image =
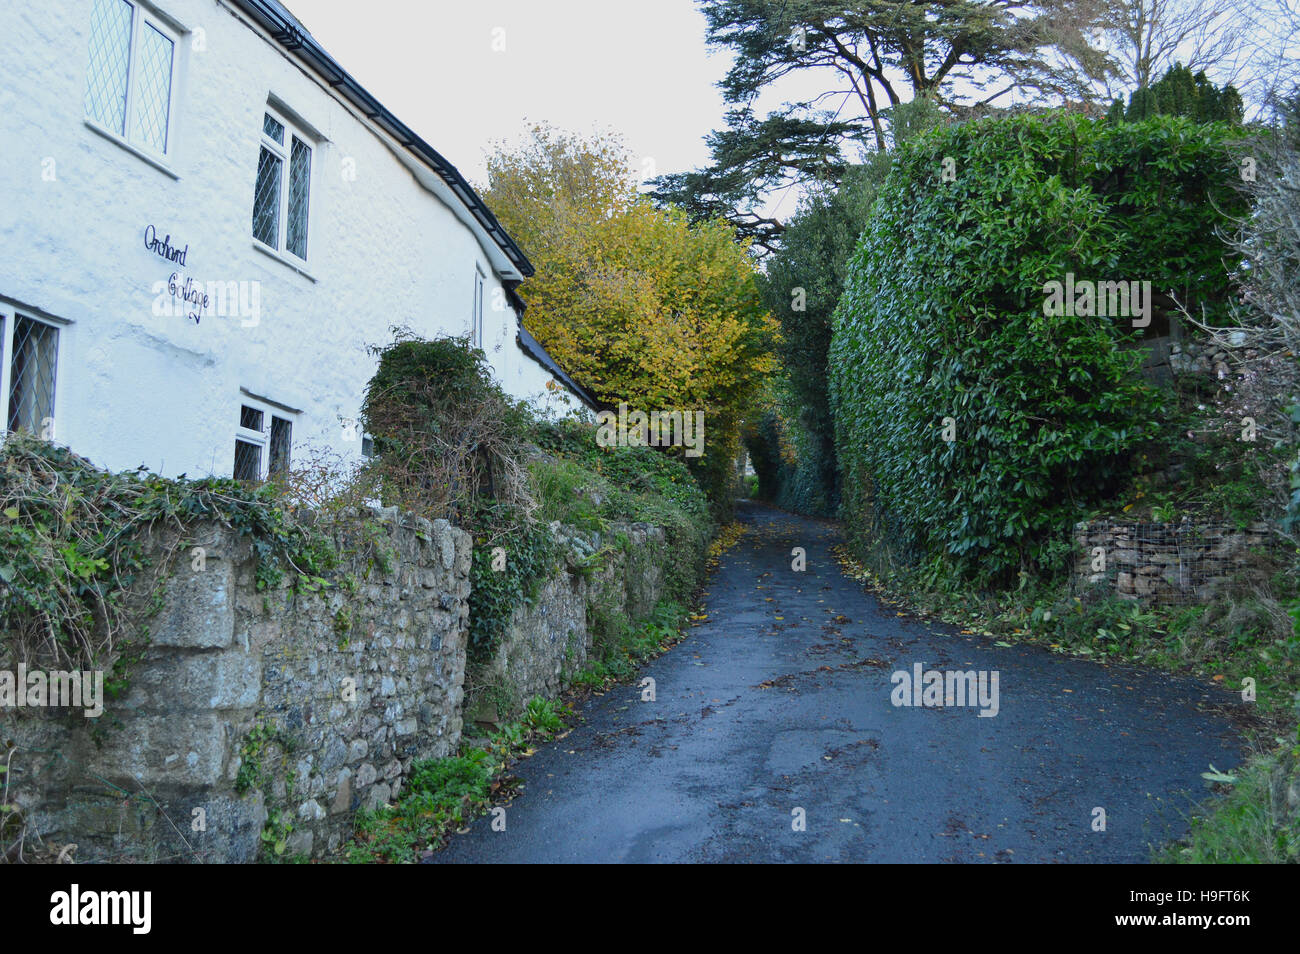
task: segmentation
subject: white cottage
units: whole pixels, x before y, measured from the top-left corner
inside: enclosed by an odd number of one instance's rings
[[[594,404],[524,329],[517,287],[533,267],[456,169],[362,89],[276,0],[8,0],[0,5],[0,46],[6,62],[0,90],[0,427],[39,431],[110,470],[146,466],[163,474],[267,476],[309,446],[356,458],[367,444],[355,421],[375,360],[366,347],[389,342],[394,325],[424,337],[468,334],[483,347],[504,390],[554,410]]]

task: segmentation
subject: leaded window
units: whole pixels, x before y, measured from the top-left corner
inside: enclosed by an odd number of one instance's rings
[[[310,201],[312,148],[305,136],[298,133],[285,119],[268,111],[264,115],[254,195],[252,225],[254,238],[278,252],[286,252],[303,261],[307,260],[308,228]]]
[[[233,475],[237,480],[260,481],[275,476],[287,474],[291,465],[293,413],[282,410],[277,406],[246,395],[240,404],[238,425],[235,436]]]
[[[54,439],[55,392],[59,337],[59,329],[54,325],[0,306],[0,358],[3,362],[0,378],[0,409],[4,428],[10,431],[22,430],[46,439]]]
[[[176,66],[176,34],[132,0],[93,0],[89,25],[88,62],[84,109],[86,118],[111,134],[157,155],[166,156],[170,150]]]

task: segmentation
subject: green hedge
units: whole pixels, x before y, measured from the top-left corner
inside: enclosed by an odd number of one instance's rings
[[[791,426],[780,420],[776,411],[769,410],[741,432],[757,479],[757,497],[787,511],[821,517],[834,517],[838,510],[838,478],[833,449],[824,447],[826,435],[821,434],[802,417]],[[795,455],[793,462],[783,456],[782,447],[791,444]]]
[[[1196,312],[1221,321],[1229,308],[1226,253],[1215,232],[1240,206],[1228,127],[1166,117],[1118,126],[1075,116],[1051,114],[986,120],[940,130],[900,149],[859,244],[833,324],[831,391],[843,485],[843,514],[859,543],[870,533],[910,560],[948,559],[971,575],[994,581],[1045,559],[1044,544],[1090,501],[1101,499],[1127,473],[1129,449],[1156,432],[1165,395],[1143,382],[1136,331],[1125,317],[1047,316],[1044,284],[1066,279],[1150,281],[1153,292],[1171,291]],[[955,441],[942,439],[945,417],[955,419]],[[1151,331],[1169,318],[1158,314]]]

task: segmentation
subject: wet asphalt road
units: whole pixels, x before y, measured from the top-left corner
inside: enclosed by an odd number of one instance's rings
[[[644,702],[636,685],[622,685],[581,705],[582,725],[511,768],[526,786],[506,810],[506,831],[492,831],[486,816],[432,857],[431,862],[1143,862],[1152,846],[1184,832],[1186,809],[1206,793],[1201,771],[1236,766],[1245,753],[1228,715],[1237,695],[1193,680],[1069,657],[1030,647],[997,647],[991,639],[902,615],[841,574],[829,549],[840,540],[835,526],[748,504],[738,514],[747,532],[722,559],[704,595],[708,619],[641,673],[655,680],[656,702]],[[916,663],[926,668],[999,672],[998,715],[980,718],[977,708],[894,707],[890,674]],[[791,548],[807,548],[807,571],[791,571]],[[1106,810],[1106,831],[1093,831],[1094,807]],[[793,830],[797,808],[805,810],[806,830]]]

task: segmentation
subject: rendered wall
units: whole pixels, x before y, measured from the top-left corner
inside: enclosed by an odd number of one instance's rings
[[[84,112],[92,0],[0,3],[0,38],[14,52],[0,98],[0,314],[17,308],[61,324],[54,438],[111,471],[144,465],[164,475],[230,475],[242,388],[300,412],[294,430],[295,455],[320,447],[356,459],[361,438],[340,422],[355,419],[376,361],[365,349],[392,341],[391,326],[404,326],[423,338],[470,332],[476,269],[485,274],[483,347],[503,388],[518,399],[546,395],[549,376],[516,345],[516,314],[505,298],[488,249],[450,207],[417,180],[418,162],[379,136],[317,79],[218,0],[159,0],[153,6],[182,30],[170,156],[162,169],[88,126]],[[252,237],[251,221],[263,112],[272,100],[320,137],[313,153],[307,264],[302,272],[267,252]],[[189,249],[181,274],[201,283],[235,283],[250,304],[256,286],[258,311],[189,319],[169,294],[160,297],[180,313],[159,316],[160,288],[179,267],[145,248],[145,229]]]

